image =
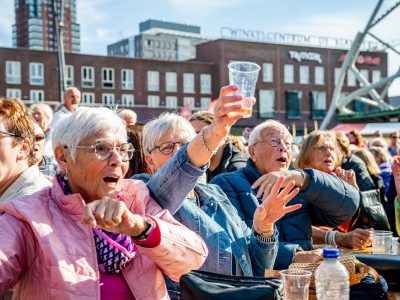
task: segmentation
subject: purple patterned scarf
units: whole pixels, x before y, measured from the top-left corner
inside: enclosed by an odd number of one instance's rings
[[[97,227],[93,227],[93,234],[95,242],[98,262],[99,266],[99,271],[103,273],[119,273],[130,260],[134,257],[137,250],[129,235],[114,233],[107,231]],[[68,186],[66,179],[62,175],[57,175],[57,179],[63,190],[65,195],[72,194]],[[120,197],[118,200],[122,200]]]

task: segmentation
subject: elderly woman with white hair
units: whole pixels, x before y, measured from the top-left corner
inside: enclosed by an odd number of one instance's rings
[[[44,152],[44,156],[48,157],[52,157],[54,156],[51,139],[52,135],[52,129],[50,125],[53,119],[53,112],[50,106],[46,104],[42,103],[36,103],[29,106],[32,112],[32,116],[36,122],[42,129],[44,133],[45,141]]]
[[[174,219],[168,211],[160,207],[150,196],[144,182],[127,179],[123,179],[134,150],[132,145],[128,143],[125,125],[118,115],[106,108],[80,108],[60,122],[53,134],[55,156],[62,171],[54,180],[53,186],[28,196],[23,196],[4,202],[0,205],[0,295],[5,293],[9,287],[14,287],[14,297],[24,299],[168,299],[163,273],[176,281],[184,274],[201,266],[207,255],[207,248],[201,238]]]

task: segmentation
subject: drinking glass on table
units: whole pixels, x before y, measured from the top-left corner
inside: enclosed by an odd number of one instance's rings
[[[309,289],[310,281],[312,273],[310,271],[300,270],[281,270],[280,274],[283,281],[284,291],[284,300],[308,300],[309,296]]]
[[[392,241],[393,233],[390,231],[374,230],[371,235],[372,241],[372,249],[374,254],[391,254]]]
[[[254,97],[256,84],[258,76],[260,70],[260,66],[254,63],[248,62],[242,62],[233,62],[228,65],[229,71],[229,83],[237,85],[239,88],[235,94],[243,95],[243,107],[247,109],[247,113],[243,118],[249,118],[252,114],[252,108],[256,99]]]

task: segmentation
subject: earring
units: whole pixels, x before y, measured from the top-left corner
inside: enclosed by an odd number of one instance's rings
[[[66,182],[68,180],[68,176],[67,172],[66,172],[63,177],[63,178]]]

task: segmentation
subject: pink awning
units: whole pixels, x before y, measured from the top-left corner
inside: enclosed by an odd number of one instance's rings
[[[331,129],[331,130],[336,131],[343,131],[347,133],[348,132],[352,130],[356,130],[360,131],[368,124],[349,124],[345,123],[347,124],[340,124]]]

